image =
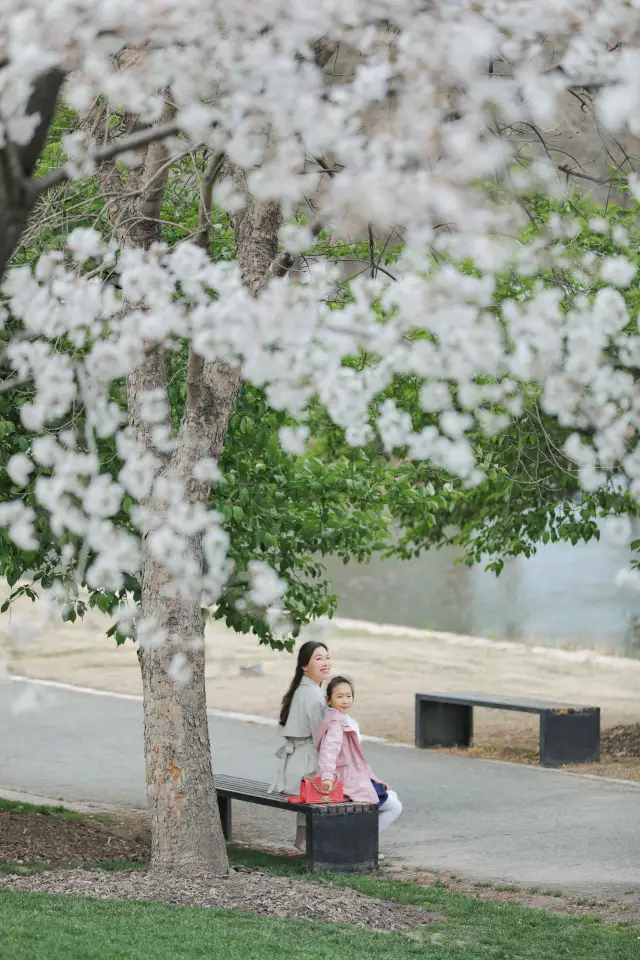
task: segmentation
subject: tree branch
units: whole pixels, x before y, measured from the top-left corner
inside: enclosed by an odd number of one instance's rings
[[[146,128],[129,135],[117,138],[104,146],[88,153],[87,159],[98,166],[117,157],[123,153],[136,150],[149,145],[159,140],[178,135],[181,131],[180,124],[176,119],[167,122]],[[64,167],[58,167],[47,174],[31,182],[27,192],[31,204],[47,191],[58,184],[70,179],[68,169]]]
[[[620,183],[624,182],[624,179],[619,177],[601,178],[570,168],[567,164],[563,164],[558,166],[557,169],[568,176],[579,178],[592,182],[598,185],[604,186],[616,183]]]
[[[214,186],[222,169],[226,156],[224,152],[217,152],[212,157],[202,185],[198,224],[198,238],[197,242],[205,251],[208,247],[210,235],[212,196]]]
[[[319,67],[324,68],[328,63],[336,52],[339,46],[338,42],[329,40],[326,36],[316,40],[313,46],[314,58],[315,62]]]
[[[8,393],[15,388],[24,385],[29,382],[28,378],[12,377],[0,384],[0,396]]]

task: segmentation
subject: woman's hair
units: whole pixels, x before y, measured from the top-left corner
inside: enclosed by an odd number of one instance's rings
[[[334,676],[329,682],[326,689],[326,693],[327,701],[330,701],[333,693],[336,687],[342,684],[347,684],[351,689],[352,695],[355,699],[355,693],[353,681],[347,677],[341,676]]]
[[[308,665],[313,655],[318,648],[323,648],[328,652],[328,648],[325,643],[317,641],[307,641],[300,648],[298,653],[296,670],[291,684],[282,701],[279,722],[282,727],[286,724],[289,714],[294,694],[298,688],[304,675],[303,667]]]

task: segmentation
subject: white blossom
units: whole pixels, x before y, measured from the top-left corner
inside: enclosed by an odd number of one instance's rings
[[[33,461],[25,454],[14,454],[9,460],[6,467],[7,473],[12,481],[16,486],[23,487],[28,483],[29,476],[34,468]]]
[[[146,497],[151,491],[155,474],[159,465],[158,459],[148,452],[137,456],[135,455],[129,458],[118,475],[118,482],[132,496],[139,499]]]
[[[178,651],[172,658],[167,673],[171,680],[176,684],[180,686],[184,686],[190,681],[193,674],[193,669],[185,653]]]
[[[614,545],[627,547],[632,538],[632,525],[629,516],[609,516],[603,521],[603,525],[606,538]]]
[[[5,623],[3,629],[13,647],[18,650],[24,649],[31,645],[40,634],[41,630],[41,626],[37,622],[30,618],[18,615],[12,613],[7,623]]]
[[[297,426],[284,426],[280,427],[278,432],[281,446],[285,452],[296,455],[303,455],[306,449],[306,445],[309,435],[309,428],[305,425],[299,425]]]
[[[38,711],[46,704],[46,697],[43,690],[44,689],[28,683],[21,691],[11,702],[11,711],[15,716]]]
[[[219,468],[216,460],[212,458],[202,458],[192,466],[192,475],[198,482],[210,482],[215,483],[219,482],[222,477],[222,473]]]
[[[83,262],[91,258],[98,257],[104,249],[104,244],[100,235],[96,230],[89,228],[77,228],[70,233],[67,241],[67,245],[78,261]]]
[[[159,388],[143,392],[140,396],[139,400],[140,404],[140,416],[149,423],[159,423],[165,420],[168,416],[169,410],[166,394],[163,390]]]
[[[251,584],[247,594],[249,601],[259,607],[268,607],[275,606],[284,595],[286,587],[272,567],[261,561],[250,561],[248,569]]]
[[[640,571],[635,568],[630,568],[621,568],[616,575],[615,582],[618,589],[626,591],[633,594],[640,593]]]
[[[83,506],[89,516],[106,517],[112,516],[119,511],[123,492],[122,486],[112,481],[108,475],[102,474],[91,481],[83,498]]]
[[[602,279],[615,285],[615,286],[624,287],[628,286],[636,274],[638,269],[636,265],[625,257],[619,256],[617,257],[606,257],[603,261],[600,273]]]
[[[164,645],[167,639],[168,635],[166,630],[158,625],[152,617],[148,617],[139,621],[136,626],[136,637],[140,645],[144,648],[158,649]]]

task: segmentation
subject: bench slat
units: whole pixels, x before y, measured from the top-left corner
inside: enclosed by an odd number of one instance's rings
[[[534,713],[543,713],[547,711],[554,711],[587,713],[595,711],[599,708],[560,702],[538,700],[533,698],[523,697],[514,697],[468,692],[463,693],[422,693],[416,694],[416,698],[428,702],[437,702],[446,704],[475,706]]]
[[[251,803],[295,811],[309,809],[309,805],[289,803],[285,794],[269,793],[269,784],[221,775],[215,775],[214,780],[216,791],[223,796]],[[347,801],[343,804],[312,805],[328,812],[346,814],[373,809],[377,809],[377,804],[355,804]]]

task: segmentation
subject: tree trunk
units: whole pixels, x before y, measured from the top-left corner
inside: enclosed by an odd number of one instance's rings
[[[139,647],[138,653],[143,683],[144,709],[144,742],[147,795],[151,820],[153,870],[184,875],[226,875],[228,868],[226,849],[219,818],[214,786],[206,704],[203,619],[199,601],[168,600],[161,596],[159,588],[164,578],[161,570],[147,558],[144,566],[142,589],[142,611],[145,616],[153,616],[173,634],[172,639],[159,649]],[[171,662],[176,653],[183,653],[192,670],[192,677],[186,683],[174,682],[169,675]]]
[[[204,626],[200,596],[169,598],[162,591],[169,578],[168,572],[147,555],[143,564],[141,608],[144,618],[151,617],[169,638],[161,648],[140,647],[138,655],[142,673],[144,701],[144,737],[147,793],[152,826],[152,870],[187,875],[226,875],[228,862],[215,793],[206,704]],[[219,458],[240,385],[240,372],[221,363],[205,363],[191,352],[187,370],[187,407],[180,427],[176,449],[163,470],[180,477],[186,484],[189,501],[208,503],[211,484],[194,480],[191,467],[205,457]],[[130,420],[140,439],[148,428],[138,414],[137,391],[145,388],[149,377],[147,365],[161,362],[155,357],[130,375],[128,401]],[[182,679],[171,679],[173,658],[180,656],[187,673]],[[202,563],[199,537],[191,540],[191,553]],[[151,382],[160,385],[167,368],[163,363],[162,370],[150,375]]]

